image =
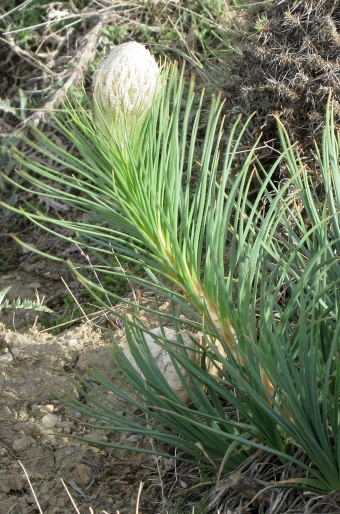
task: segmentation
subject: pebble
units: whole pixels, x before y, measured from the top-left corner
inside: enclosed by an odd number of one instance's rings
[[[9,352],[7,352],[3,354],[0,357],[0,362],[12,362],[14,360],[13,355]]]
[[[3,407],[1,412],[3,417],[10,417],[12,416],[12,412],[11,411],[8,407],[9,406],[5,406]]]
[[[80,350],[84,348],[84,347],[83,343],[78,342],[78,339],[74,338],[71,338],[68,342],[69,346],[73,348],[78,349]]]
[[[13,348],[12,346],[11,353],[14,358],[17,358],[20,352],[20,348],[16,346],[14,346]]]
[[[36,441],[30,436],[26,436],[19,439],[17,439],[13,441],[12,447],[15,452],[17,452],[25,450],[31,446]]]
[[[25,480],[21,477],[19,473],[13,473],[5,476],[1,475],[0,484],[0,492],[7,494],[14,491],[21,491],[25,486]]]
[[[85,464],[80,463],[75,466],[75,470],[79,478],[77,479],[77,483],[82,486],[86,486],[87,485],[91,482],[92,478],[91,473],[91,467]]]
[[[41,288],[42,287],[40,283],[38,282],[34,282],[30,283],[27,287],[30,289],[37,290]]]
[[[86,437],[90,440],[96,442],[105,442],[108,440],[107,436],[89,432]]]
[[[41,420],[41,424],[45,427],[43,428],[52,428],[56,426],[59,422],[59,417],[56,415],[51,413],[47,413],[49,414],[44,415]]]
[[[132,435],[126,438],[125,441],[128,442],[132,443],[137,442],[138,442],[144,438],[144,436],[143,435],[139,435],[135,434],[137,435]]]
[[[26,273],[30,273],[34,272],[35,268],[36,268],[36,264],[34,263],[25,263],[21,266],[21,270],[25,272]],[[28,251],[23,248],[22,249],[23,253],[25,253]],[[32,245],[31,243],[31,247],[35,247]]]
[[[40,410],[41,414],[48,414],[53,413],[54,409],[54,405],[50,404],[46,404],[48,405],[43,405],[39,407],[39,412]]]

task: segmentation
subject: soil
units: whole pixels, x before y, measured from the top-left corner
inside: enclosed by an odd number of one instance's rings
[[[126,452],[104,447],[92,447],[81,441],[70,438],[71,434],[85,436],[95,441],[112,439],[112,434],[83,428],[81,414],[60,403],[54,395],[70,392],[77,398],[77,391],[69,380],[74,369],[88,378],[89,365],[97,364],[114,380],[117,373],[113,361],[107,359],[111,342],[106,329],[85,321],[54,336],[42,326],[36,312],[19,310],[2,310],[0,317],[0,514],[25,514],[38,512],[31,488],[25,475],[27,473],[44,514],[67,514],[75,511],[61,478],[65,484],[81,512],[106,513],[135,513],[139,488],[143,482],[143,489],[139,499],[142,512],[165,512],[166,507],[161,498],[163,477],[172,470],[173,464],[139,453]],[[69,287],[76,286],[67,275],[67,269],[52,261],[30,257],[22,260],[18,270],[9,270],[0,275],[0,291],[11,284],[9,299],[21,297],[35,299],[37,292],[41,298],[45,296],[45,304],[57,307],[68,293],[60,278],[63,273],[67,278]],[[151,442],[141,439],[138,435],[118,433],[114,435],[116,441],[127,441],[130,445],[151,447]],[[118,324],[114,329],[115,336],[124,344],[124,333]],[[186,486],[181,480],[180,489]]]

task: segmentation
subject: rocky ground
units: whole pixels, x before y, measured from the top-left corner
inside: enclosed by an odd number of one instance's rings
[[[81,414],[60,403],[53,395],[71,392],[76,398],[77,392],[69,380],[74,369],[88,378],[89,365],[98,364],[113,380],[118,373],[108,356],[110,341],[107,330],[98,328],[85,320],[55,336],[45,329],[31,311],[3,310],[0,317],[0,514],[25,514],[38,512],[31,488],[25,475],[27,473],[44,514],[66,514],[75,512],[61,479],[66,485],[81,513],[92,512],[96,514],[134,513],[138,511],[137,500],[143,512],[166,512],[167,507],[162,498],[164,491],[164,480],[175,485],[176,479],[172,477],[174,464],[137,453],[118,451],[111,448],[95,447],[69,437],[73,435],[84,435],[93,440],[115,440],[137,446],[142,445],[150,449],[152,443],[132,434],[116,433],[113,437],[110,433],[83,428]],[[9,298],[35,298],[37,292],[49,306],[57,305],[68,292],[60,279],[61,273],[67,272],[49,261],[25,258],[17,270],[9,270],[0,275],[0,290],[11,285]],[[124,345],[124,333],[117,324],[115,334]],[[177,477],[179,492],[184,491],[187,484]],[[140,498],[138,492],[142,482],[143,488]],[[68,286],[73,283],[68,276]]]

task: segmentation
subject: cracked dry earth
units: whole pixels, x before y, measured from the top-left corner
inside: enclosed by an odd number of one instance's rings
[[[107,358],[111,343],[106,332],[85,324],[65,331],[56,336],[33,329],[25,329],[24,333],[9,328],[17,325],[11,319],[13,311],[2,311],[0,319],[0,382],[0,514],[26,514],[39,512],[20,462],[24,467],[31,481],[43,514],[67,514],[76,512],[61,481],[64,480],[81,514],[89,513],[100,514],[135,514],[140,483],[144,482],[140,500],[141,512],[165,512],[161,499],[161,475],[167,474],[171,463],[163,459],[157,461],[153,457],[140,453],[120,451],[105,447],[91,447],[85,443],[72,439],[69,435],[84,435],[92,440],[117,441],[133,446],[144,446],[151,450],[151,442],[132,434],[97,431],[83,428],[81,414],[65,406],[55,399],[53,392],[62,395],[66,390],[76,396],[76,390],[69,380],[74,369],[89,379],[88,371],[92,364],[99,366],[111,379],[118,375],[113,360]],[[24,273],[17,276],[15,295],[24,289],[24,277],[33,276]],[[115,334],[124,345],[124,333],[118,327]],[[2,275],[1,286],[6,287],[6,281]],[[42,289],[47,285],[41,284]]]

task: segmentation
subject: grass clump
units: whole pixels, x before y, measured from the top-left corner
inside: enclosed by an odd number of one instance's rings
[[[17,158],[24,168],[22,175],[42,195],[50,196],[79,210],[85,216],[79,221],[52,218],[42,212],[24,214],[41,227],[56,235],[55,226],[72,231],[74,242],[95,258],[92,265],[69,262],[73,272],[98,302],[109,309],[119,295],[104,287],[103,277],[126,277],[122,269],[112,267],[113,256],[129,266],[142,266],[146,274],[129,274],[129,281],[167,299],[171,308],[166,314],[157,305],[150,310],[129,299],[121,299],[134,308],[134,317],[124,320],[128,345],[140,374],[114,340],[113,358],[121,373],[121,385],[116,385],[95,368],[92,375],[99,389],[79,376],[78,389],[85,403],[69,398],[68,403],[95,420],[90,425],[114,432],[122,430],[147,436],[165,445],[163,449],[149,451],[170,457],[176,448],[175,457],[221,473],[234,470],[259,451],[272,455],[278,464],[293,463],[297,472],[281,485],[324,493],[340,490],[338,401],[340,392],[338,351],[340,338],[338,291],[340,279],[339,254],[339,136],[335,130],[333,102],[329,102],[322,145],[315,150],[323,178],[324,198],[322,202],[283,124],[277,120],[282,150],[268,170],[257,161],[255,144],[246,155],[241,168],[237,168],[244,134],[249,125],[237,121],[225,139],[221,97],[213,98],[206,116],[204,94],[197,96],[194,81],[186,88],[183,71],[171,66],[163,70],[161,88],[140,130],[140,137],[130,142],[131,130],[119,125],[120,136],[107,139],[92,117],[93,105],[69,104],[64,113],[53,118],[57,131],[73,142],[82,159],[63,150],[38,129],[31,148],[71,171],[68,175],[18,151]],[[166,352],[191,402],[185,404],[173,391],[148,348],[146,334]],[[142,309],[152,311],[161,327],[161,333],[152,332],[142,319]],[[273,177],[283,163],[290,174],[282,188],[277,186]],[[201,333],[202,339],[190,348],[184,343],[184,333]],[[203,119],[206,125],[205,139],[198,145],[198,133]],[[259,190],[249,197],[253,176],[260,182]],[[176,342],[166,338],[166,329],[171,327],[177,335]],[[123,409],[117,397],[132,406]],[[118,447],[110,441],[105,445]]]

